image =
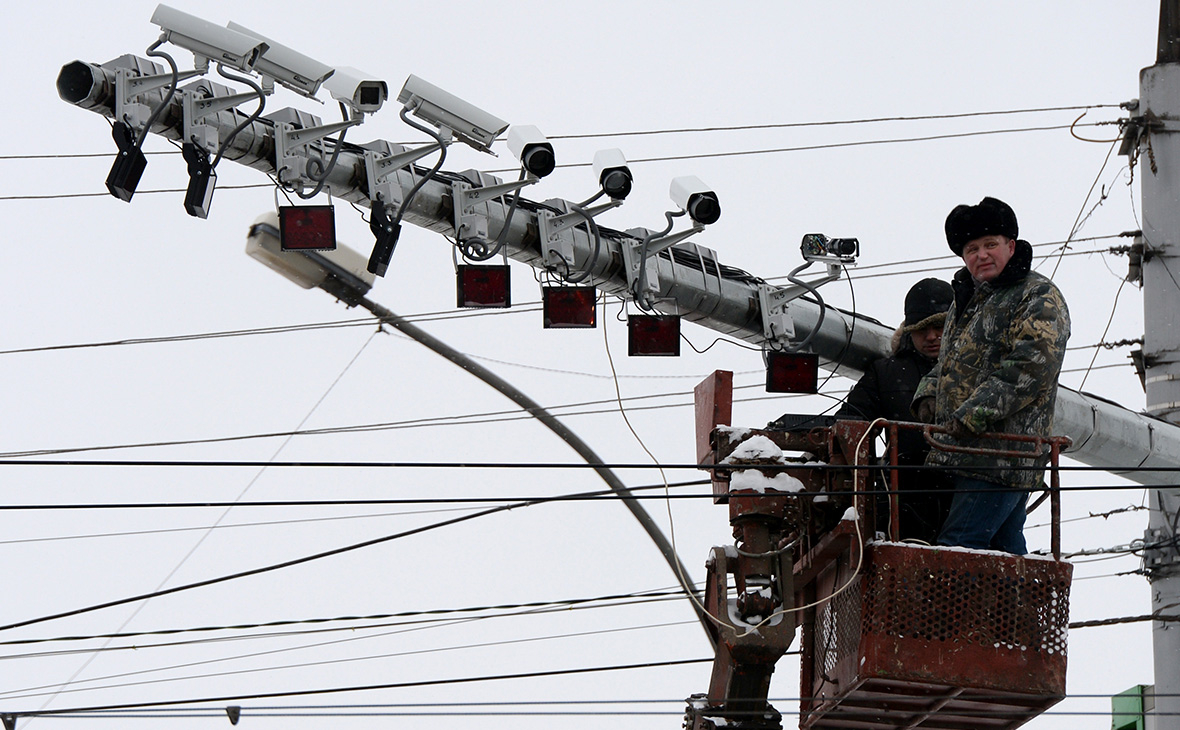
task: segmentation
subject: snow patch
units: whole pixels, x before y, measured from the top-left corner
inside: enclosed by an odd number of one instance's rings
[[[773,460],[782,461],[783,451],[767,437],[759,435],[746,439],[729,455],[720,463],[727,464],[732,463],[736,460]]]
[[[730,491],[748,490],[759,493],[776,492],[796,493],[804,490],[804,485],[800,480],[786,473],[779,473],[770,478],[758,470],[743,470],[735,473],[731,476]]]
[[[1008,552],[986,549],[975,549],[958,546],[930,545],[919,542],[899,542],[882,540],[874,542],[884,545],[899,545],[911,548],[926,549],[994,556],[1009,557],[1020,557],[1025,559],[1051,561],[1056,561],[1051,555],[1045,555],[1030,553],[1020,556]]]

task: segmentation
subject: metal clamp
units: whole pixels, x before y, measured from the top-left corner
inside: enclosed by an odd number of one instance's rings
[[[194,91],[183,91],[181,95],[183,136],[183,142],[194,144],[209,153],[216,153],[221,145],[218,126],[202,123],[211,116],[249,100],[259,98],[256,92],[249,92],[220,96],[215,95],[211,97],[200,96]]]
[[[537,211],[537,220],[543,261],[545,268],[551,270],[561,267],[572,268],[574,261],[574,252],[572,228],[604,212],[623,204],[623,200],[615,200],[578,211],[573,211],[569,202],[563,199],[552,199],[544,201],[546,206],[557,208],[565,212],[560,214],[542,209]]]
[[[457,181],[451,184],[454,206],[454,223],[457,239],[462,241],[474,238],[487,240],[488,236],[488,214],[486,204],[504,194],[517,191],[538,181],[537,177],[527,179],[476,187],[467,182]]]
[[[791,302],[818,287],[839,279],[842,273],[841,265],[827,261],[827,272],[814,280],[806,282],[807,286],[794,285],[781,287],[763,283],[758,286],[758,290],[764,337],[768,342],[786,344],[795,338],[795,328],[793,319],[789,313],[788,309]]]
[[[646,228],[627,229],[626,233],[636,239],[621,246],[629,290],[638,302],[650,306],[658,297],[660,288],[657,261],[658,254],[675,245],[704,230],[705,225],[694,223],[693,227],[677,233],[661,236],[648,240],[646,258],[643,251],[643,241],[653,234]]]
[[[300,128],[288,123],[275,123],[275,148],[276,172],[279,182],[283,184],[299,184],[308,177],[306,167],[308,157],[306,149],[309,145],[333,134],[362,123],[364,117],[358,116],[349,120],[320,126]],[[284,171],[290,173],[294,177],[284,177]]]
[[[441,149],[443,145],[435,143],[412,149],[404,146],[382,143],[381,149],[365,149],[364,160],[369,197],[371,201],[377,201],[395,210],[401,207],[403,200],[402,187],[397,178],[397,173],[430,153]]]
[[[171,85],[174,80],[172,73],[140,75],[136,70],[129,68],[116,68],[115,73],[115,119],[125,123],[137,131],[146,125],[152,111],[150,107],[136,100],[148,93]],[[176,82],[202,75],[199,71],[191,70],[177,74],[175,78]]]

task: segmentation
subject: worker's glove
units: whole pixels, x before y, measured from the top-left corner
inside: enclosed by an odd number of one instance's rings
[[[961,441],[969,438],[973,438],[976,435],[961,421],[952,417],[947,423],[943,424],[947,434],[957,441]]]
[[[919,399],[912,409],[919,422],[926,423],[933,423],[935,419],[935,398],[930,396]]]

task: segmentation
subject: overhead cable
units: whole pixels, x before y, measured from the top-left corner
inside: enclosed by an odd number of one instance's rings
[[[294,690],[260,693],[166,700],[136,703],[124,703],[72,708],[57,708],[3,713],[12,718],[105,712],[132,709],[208,703],[221,703],[263,699],[423,687],[518,679],[526,679],[640,669],[661,668],[713,662],[713,657],[672,660],[518,673],[511,673],[376,684]]]

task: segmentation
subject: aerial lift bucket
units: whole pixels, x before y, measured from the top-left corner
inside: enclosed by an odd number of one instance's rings
[[[1015,452],[1027,455],[1029,447],[1050,452],[1051,556],[1028,556],[897,542],[897,470],[883,467],[889,483],[879,500],[839,494],[869,494],[873,477],[867,467],[869,423],[801,416],[785,430],[728,429],[731,380],[717,372],[698,387],[698,464],[712,465],[714,501],[730,503],[727,478],[736,470],[721,466],[745,439],[763,435],[785,450],[804,451],[827,462],[822,470],[800,462],[796,475],[808,490],[825,489],[824,502],[802,509],[812,523],[799,538],[792,560],[793,605],[783,607],[802,627],[800,728],[921,729],[967,730],[1018,727],[1061,700],[1065,694],[1068,603],[1072,566],[1060,559],[1058,455],[1068,440],[1011,436]],[[726,700],[715,685],[707,696],[699,696],[687,715],[695,727],[721,727],[713,718],[721,716],[729,726],[748,724],[740,715],[725,716]],[[917,424],[885,423],[891,464],[896,465],[897,429],[924,427],[929,441],[932,429]],[[881,535],[872,526],[882,524],[869,514],[880,505],[887,505],[890,518]],[[714,676],[737,659],[719,654]],[[849,505],[859,513],[857,520],[835,517]]]
[[[801,604],[819,603],[803,620],[800,728],[1016,728],[1057,703],[1065,696],[1068,607],[1072,566],[1060,559],[1058,458],[1063,439],[1048,439],[1033,445],[1049,449],[1053,556],[1016,556],[1005,553],[876,541],[865,545],[861,569],[855,575],[848,561],[831,563],[800,596]],[[890,424],[890,444],[895,444],[898,424]],[[889,496],[896,498],[895,469]],[[1026,437],[1011,436],[1010,441],[1037,441]],[[896,533],[896,507],[890,531]]]

